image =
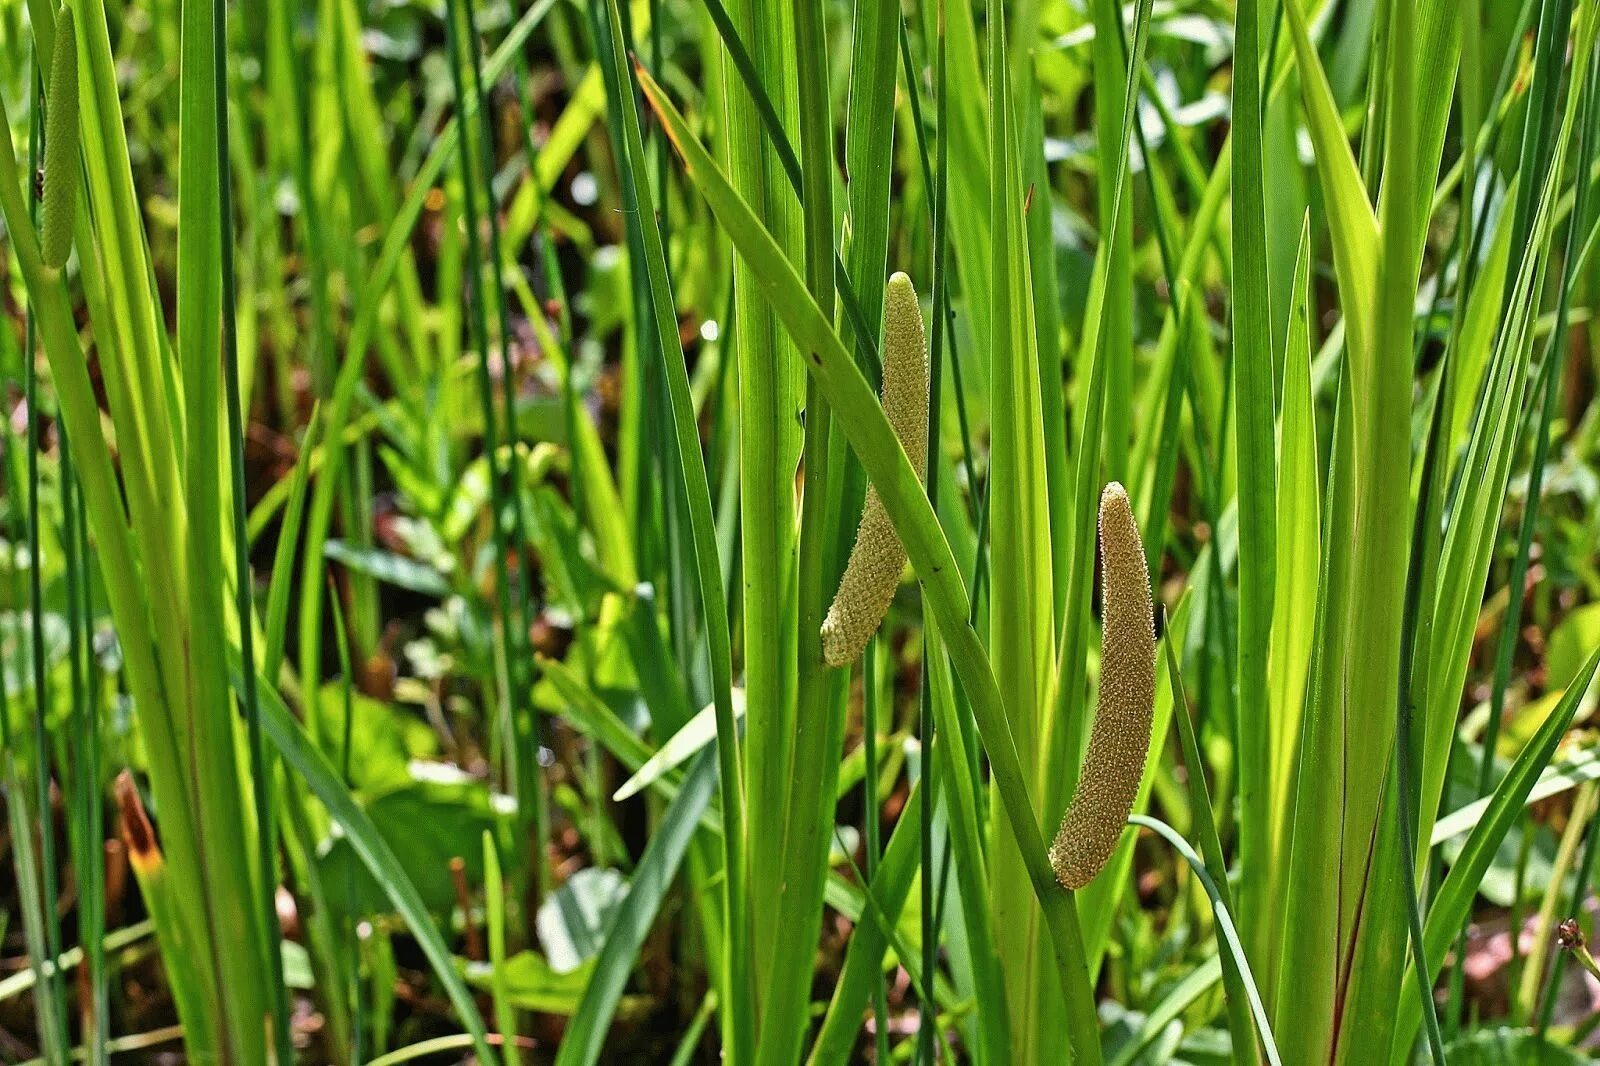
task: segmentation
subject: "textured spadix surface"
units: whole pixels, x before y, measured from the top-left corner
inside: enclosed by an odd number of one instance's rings
[[[906,562],[906,554],[875,488],[869,486],[857,534],[841,583],[821,629],[824,657],[829,666],[838,667],[855,661],[884,618]],[[889,280],[886,291],[881,402],[888,420],[919,477],[925,477],[927,440],[928,368],[923,320],[915,288],[906,273],[895,273]]]
[[[1109,860],[1132,808],[1149,748],[1154,698],[1155,642],[1151,594],[1143,546],[1125,489],[1113,481],[1102,492],[1099,514],[1103,599],[1101,670],[1097,708],[1086,756],[1074,795],[1049,853],[1059,882],[1072,890],[1091,882]]]

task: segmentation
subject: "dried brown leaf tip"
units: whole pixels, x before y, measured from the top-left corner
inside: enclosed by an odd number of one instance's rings
[[[875,487],[869,486],[855,542],[838,590],[821,629],[824,659],[830,667],[842,667],[854,661],[880,626],[894,595],[907,555]],[[919,478],[924,478],[927,456],[928,366],[922,313],[914,286],[906,274],[897,272],[888,281],[885,302],[885,329],[881,402],[886,416]]]
[[[131,864],[142,877],[164,865],[164,859],[131,773],[125,770],[117,776],[114,787],[120,814],[120,830]]]
[[[1060,883],[1071,890],[1083,887],[1099,873],[1113,853],[1136,797],[1149,748],[1155,689],[1155,641],[1152,600],[1143,546],[1125,489],[1114,481],[1102,493],[1098,518],[1102,560],[1103,615],[1099,698],[1087,752],[1075,792],[1049,853],[1050,861]]]

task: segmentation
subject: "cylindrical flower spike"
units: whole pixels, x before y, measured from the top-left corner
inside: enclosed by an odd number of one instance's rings
[[[841,583],[821,629],[824,658],[829,667],[841,667],[854,661],[879,627],[892,601],[907,555],[875,488],[869,485],[858,530]],[[886,291],[881,401],[886,416],[919,478],[924,478],[927,458],[928,366],[922,314],[915,289],[907,274],[896,272],[889,280]]]
[[[44,160],[44,183],[41,254],[46,266],[58,271],[64,266],[71,250],[73,224],[80,177],[79,146],[79,88],[74,14],[70,6],[62,6],[56,20],[54,45],[46,97],[46,118]]]
[[[1099,514],[1103,600],[1101,669],[1097,709],[1086,755],[1074,795],[1050,850],[1050,861],[1060,883],[1071,890],[1083,887],[1099,873],[1114,851],[1135,800],[1149,750],[1155,689],[1155,642],[1151,590],[1140,533],[1123,486],[1113,481],[1102,491]]]

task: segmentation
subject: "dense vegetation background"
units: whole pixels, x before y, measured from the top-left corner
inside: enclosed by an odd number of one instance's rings
[[[1600,640],[1600,369],[1595,322],[1600,9],[1579,0],[443,0],[0,0],[0,870],[0,1061],[267,1063],[514,1061],[1145,1063],[1576,1063],[1600,1048],[1600,974],[1591,958],[1600,770],[1591,690]],[[1117,640],[1101,643],[1095,510],[1107,482],[1126,485],[1158,609],[1152,729],[1116,768],[1136,814],[1104,870],[1073,893],[1057,884],[1045,848],[1072,796]],[[869,482],[910,557],[879,631],[851,666],[825,665],[818,628],[839,584]],[[906,462],[908,394],[877,403],[880,366],[910,334],[880,329],[891,271],[920,292],[931,380],[926,477]]]

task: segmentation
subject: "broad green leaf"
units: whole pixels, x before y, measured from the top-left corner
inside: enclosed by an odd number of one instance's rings
[[[1586,649],[1600,644],[1600,602],[1576,608],[1556,625],[1549,635],[1546,648],[1546,667],[1545,684],[1548,689],[1564,688],[1580,669]]]
[[[592,960],[566,972],[557,972],[539,953],[524,950],[510,956],[503,965],[503,985],[508,1001],[520,1010],[570,1016],[575,1010],[584,989],[591,978],[594,968]],[[488,964],[467,962],[462,965],[463,976],[473,987],[489,992],[495,983]]]
[[[1294,773],[1307,697],[1306,687],[1316,622],[1317,579],[1321,566],[1320,519],[1321,501],[1315,415],[1310,380],[1310,232],[1308,219],[1302,227],[1285,354],[1278,436],[1277,555],[1267,675],[1270,715],[1268,792],[1264,809],[1250,814],[1267,819],[1270,854],[1263,896],[1269,913],[1282,913],[1295,791]],[[1257,958],[1269,1003],[1275,1002],[1278,948],[1277,937],[1262,937],[1256,942]]]
[[[1307,1044],[1307,1053],[1320,1058],[1333,1050],[1369,1062],[1389,1037],[1405,942],[1404,892],[1387,851],[1398,828],[1392,793],[1386,797],[1395,749],[1408,567],[1414,510],[1409,490],[1413,361],[1394,354],[1412,351],[1420,253],[1414,236],[1418,218],[1426,216],[1427,201],[1418,202],[1417,73],[1412,58],[1416,11],[1406,3],[1389,10],[1384,83],[1369,85],[1369,93],[1385,92],[1378,254],[1371,349],[1350,348],[1344,367],[1351,426],[1354,481],[1349,585],[1335,592],[1339,618],[1332,639],[1338,648],[1334,683],[1321,689],[1313,714],[1343,716],[1345,733],[1335,757],[1345,766],[1337,852],[1320,857],[1338,871],[1338,974],[1333,999],[1316,1006],[1317,1018],[1337,1026],[1328,1040]],[[1327,531],[1328,543],[1350,535],[1343,527]],[[1302,778],[1313,765],[1302,763]]]
[[[748,712],[743,772],[747,829],[750,944],[775,944],[784,867],[784,818],[798,691],[796,660],[799,534],[795,512],[795,472],[800,461],[804,437],[799,416],[805,404],[805,377],[798,348],[777,319],[781,313],[746,258],[733,261],[732,348],[737,361],[740,546],[743,571],[742,600],[744,670]],[[735,195],[756,208],[776,254],[791,271],[802,263],[803,220],[799,201],[782,179],[775,142],[765,130],[752,95],[741,88],[724,61],[721,85],[728,180]],[[745,46],[779,124],[792,138],[799,125],[794,4],[772,4],[757,0],[734,0],[726,6],[734,30]],[[724,1018],[736,1028],[723,1030],[736,1058],[750,1058],[754,1009],[731,1005]],[[757,996],[767,988],[776,957],[733,949],[733,966],[751,967]],[[742,936],[745,921],[734,918],[735,937]],[[744,982],[729,991],[743,997]]]
[[[414,760],[430,760],[438,758],[439,746],[436,734],[420,716],[400,705],[393,705],[353,691],[349,696],[352,749],[361,755],[352,761],[350,781],[365,797],[372,798],[413,783],[414,777],[409,767]],[[313,728],[328,737],[342,737],[345,708],[345,686],[338,682],[329,682],[318,688],[318,697],[305,713],[319,720]]]
[[[1466,442],[1473,420],[1475,401],[1480,392],[1505,306],[1506,280],[1510,264],[1512,225],[1512,212],[1508,209],[1518,180],[1514,177],[1508,187],[1503,206],[1497,215],[1484,260],[1475,270],[1476,280],[1469,291],[1458,337],[1451,356],[1457,363],[1452,375],[1449,395],[1440,401],[1450,403],[1447,422],[1449,454],[1457,453]]]
[[[1455,1066],[1578,1066],[1593,1061],[1589,1057],[1555,1043],[1534,1032],[1507,1028],[1478,1030],[1450,1043],[1445,1049],[1449,1062]]]
[[[963,317],[969,321],[971,338],[986,338],[992,335],[991,273],[987,268],[991,254],[993,218],[986,209],[991,196],[991,171],[988,86],[983,59],[982,38],[976,24],[973,4],[947,2],[942,10],[946,57],[946,80],[959,91],[948,92],[948,215],[946,226],[955,261],[962,265]],[[988,359],[992,356],[984,344],[976,343],[964,346],[962,352],[975,419],[981,420],[994,404],[989,392]],[[938,5],[922,4],[924,40],[933,41],[939,31]]]
[[[323,546],[323,553],[326,558],[359,573],[365,574],[383,583],[431,597],[443,598],[451,593],[450,585],[434,566],[378,548],[354,545],[338,539],[328,539]]]
[[[1378,252],[1378,231],[1368,192],[1363,183],[1326,75],[1311,39],[1299,1],[1285,0],[1283,7],[1300,71],[1300,81],[1305,103],[1308,131],[1312,140],[1325,202],[1344,313],[1353,346],[1368,349],[1372,342],[1374,299],[1372,281],[1376,276]]]
[[[463,858],[469,879],[481,883],[484,873],[480,841],[483,831],[497,829],[506,818],[483,783],[464,778],[445,764],[433,764],[446,774],[436,781],[423,777],[371,799],[362,798],[362,812],[397,857],[399,867],[432,915],[447,916],[456,899],[450,868],[451,859]],[[341,921],[391,909],[388,894],[379,876],[368,871],[350,836],[335,837],[320,855],[324,884],[331,886],[328,902]],[[342,888],[349,882],[355,885],[357,895],[348,899]]]
[[[989,191],[990,246],[988,250],[990,391],[997,417],[992,419],[988,499],[992,596],[988,643],[1012,735],[1037,795],[1045,796],[1044,780],[1061,776],[1050,763],[1045,731],[1055,636],[1047,458],[1044,448],[1042,400],[1022,199],[1024,194],[1012,102],[1003,6],[988,3]],[[991,824],[989,876],[996,950],[1013,979],[1007,1003],[1014,1061],[1059,1060],[1068,1053],[1069,1034],[1060,1017],[1063,997],[1040,947],[1039,918],[1017,845],[998,822]],[[1128,358],[1125,352],[1106,356],[1108,364]]]
[[[552,969],[561,974],[572,972],[589,963],[598,955],[617,908],[628,893],[628,880],[615,868],[587,867],[578,871],[541,903],[535,921],[539,942]]]
[[[1260,71],[1264,47],[1260,39],[1261,20],[1258,0],[1242,0],[1236,6],[1232,120],[1232,346],[1233,440],[1237,461],[1238,582],[1236,658],[1236,733],[1240,816],[1239,829],[1240,895],[1247,918],[1244,935],[1251,949],[1259,952],[1270,931],[1270,879],[1257,872],[1275,865],[1268,808],[1273,791],[1273,723],[1268,695],[1268,664],[1276,570],[1275,367],[1268,271],[1265,188],[1268,178],[1264,154]]]

